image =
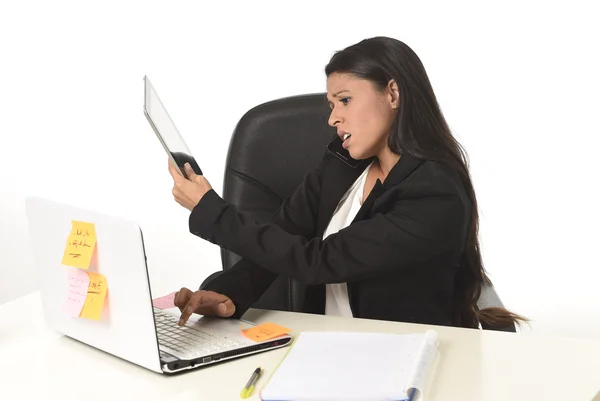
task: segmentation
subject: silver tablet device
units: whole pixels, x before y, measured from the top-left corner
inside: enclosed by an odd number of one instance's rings
[[[144,113],[149,123],[163,147],[175,165],[180,174],[185,177],[184,168],[185,163],[189,163],[193,170],[198,175],[202,175],[202,172],[196,161],[166,110],[147,76],[144,76]]]

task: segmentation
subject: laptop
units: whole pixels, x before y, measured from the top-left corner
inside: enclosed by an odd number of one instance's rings
[[[196,175],[203,175],[202,171],[179,132],[168,113],[148,77],[144,75],[144,114],[164,149],[174,163],[176,168],[181,175],[185,177],[184,168],[185,163],[189,163]]]
[[[158,373],[172,374],[290,345],[292,337],[287,334],[261,342],[255,342],[244,335],[241,330],[253,327],[254,323],[231,318],[210,318],[194,314],[184,326],[178,326],[180,311],[176,308],[160,310],[154,307],[142,232],[137,224],[126,219],[36,197],[29,197],[25,200],[30,236],[45,318],[48,326],[60,333],[105,352]],[[103,307],[98,320],[81,317],[68,312],[65,307],[70,286],[69,275],[77,268],[62,264],[67,241],[72,228],[72,221],[93,223],[96,234],[95,256],[86,271],[103,275],[108,289]]]

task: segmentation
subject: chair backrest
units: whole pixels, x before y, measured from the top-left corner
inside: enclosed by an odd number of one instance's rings
[[[284,199],[290,196],[308,171],[316,166],[325,151],[325,147],[336,133],[335,129],[327,125],[330,111],[325,93],[316,93],[283,98],[262,104],[251,109],[240,119],[232,136],[226,161],[223,194],[225,200],[235,205],[242,211],[250,213],[257,218],[265,220],[277,211]],[[274,310],[298,311],[295,292],[304,287],[280,276],[252,307]],[[494,289],[491,285],[485,288],[480,299],[480,306],[503,306]],[[241,258],[228,250],[221,250],[223,269],[229,269]],[[483,327],[489,329],[514,331],[514,327],[510,328]]]
[[[223,194],[223,198],[236,206],[242,211],[250,213],[257,218],[265,220],[275,213],[285,198],[289,197],[301,182],[307,172],[316,166],[336,131],[328,125],[329,111],[325,93],[316,93],[284,98],[264,103],[249,110],[239,121],[232,136],[226,161]],[[296,311],[294,290],[295,286],[292,280],[279,277],[253,307],[274,310]],[[224,271],[239,261],[239,256],[229,251],[221,251]]]

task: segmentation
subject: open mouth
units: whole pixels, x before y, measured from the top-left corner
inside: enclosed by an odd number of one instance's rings
[[[350,137],[351,137],[351,134],[346,133],[342,138],[342,147],[345,149],[347,149]]]

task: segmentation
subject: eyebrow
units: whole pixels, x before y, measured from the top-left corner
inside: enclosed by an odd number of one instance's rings
[[[333,94],[333,97],[337,97],[340,94],[344,92],[349,92],[349,90],[348,89],[345,89],[341,90]]]
[[[344,90],[341,90],[333,94],[332,97],[336,97],[342,93],[351,91],[347,89],[342,89]],[[331,103],[331,101],[329,101],[328,97],[326,94],[326,98],[329,103]]]

